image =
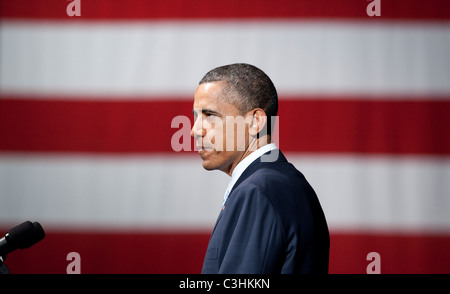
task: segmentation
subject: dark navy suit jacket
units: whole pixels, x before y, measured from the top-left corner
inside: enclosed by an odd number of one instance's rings
[[[227,273],[231,274],[246,273],[250,274],[301,273],[328,273],[330,239],[326,220],[316,194],[303,175],[279,152],[278,160],[271,162],[261,162],[260,157],[249,165],[235,184],[229,195],[228,199],[219,215],[212,233],[205,257],[202,272],[206,274]]]

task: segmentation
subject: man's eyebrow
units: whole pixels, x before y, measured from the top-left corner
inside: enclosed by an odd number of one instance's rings
[[[213,115],[222,116],[219,112],[209,109],[202,109],[204,108],[200,109],[203,114]],[[192,111],[195,116],[196,113],[196,109],[192,109],[194,110]]]

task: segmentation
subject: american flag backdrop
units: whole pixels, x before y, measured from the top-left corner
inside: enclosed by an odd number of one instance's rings
[[[286,156],[306,177],[318,194],[328,222],[331,237],[330,273],[366,273],[369,252],[380,253],[381,273],[450,273],[450,2],[446,0],[379,0],[380,16],[368,16],[367,7],[373,1],[359,0],[252,0],[248,1],[166,0],[0,0],[0,235],[25,220],[40,221],[46,232],[45,239],[31,248],[11,253],[6,261],[12,273],[66,273],[68,252],[80,253],[82,273],[199,273],[211,231],[220,209],[229,177],[220,171],[204,171],[195,151],[173,151],[171,144],[172,135],[180,129],[171,125],[173,117],[184,115],[192,119],[193,94],[201,77],[213,67],[243,61],[259,67],[271,77],[279,93],[279,146]],[[68,5],[78,8],[81,16],[68,16]]]

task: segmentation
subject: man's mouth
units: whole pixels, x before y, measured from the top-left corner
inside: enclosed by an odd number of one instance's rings
[[[203,160],[206,153],[207,153],[214,150],[214,147],[208,146],[202,146],[204,145],[198,146],[197,144],[196,148],[198,151],[198,153]]]
[[[210,151],[214,150],[214,147],[204,146],[196,146],[196,148],[198,151],[199,152]]]

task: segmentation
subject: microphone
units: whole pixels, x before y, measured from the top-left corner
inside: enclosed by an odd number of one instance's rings
[[[33,222],[27,221],[23,223],[14,227],[7,232],[4,237],[0,239],[0,257],[6,258],[7,254],[17,249],[23,249],[28,248],[40,241],[45,237],[45,233],[42,227],[38,222]]]

